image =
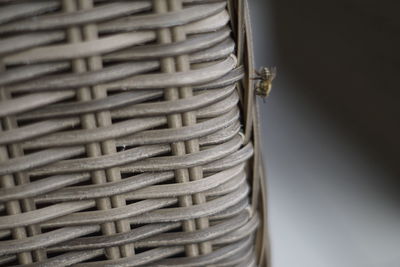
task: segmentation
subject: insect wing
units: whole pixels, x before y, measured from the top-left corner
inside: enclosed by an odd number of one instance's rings
[[[275,67],[271,67],[270,71],[271,75],[270,81],[271,80],[272,82],[273,78],[274,80],[277,74],[277,68]]]

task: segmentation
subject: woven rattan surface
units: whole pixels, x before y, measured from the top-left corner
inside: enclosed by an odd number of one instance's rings
[[[259,150],[257,116],[252,83],[248,76],[252,71],[251,37],[246,1],[166,0],[116,1],[84,0],[0,1],[0,128],[0,265],[56,266],[260,266],[265,264],[265,204]]]

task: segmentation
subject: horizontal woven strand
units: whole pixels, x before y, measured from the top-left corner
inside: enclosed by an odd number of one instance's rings
[[[220,185],[219,186],[206,191],[205,194],[208,197],[215,197],[229,193],[234,191],[238,189],[242,184],[246,183],[247,178],[244,172],[241,174],[236,176],[231,179],[225,183]]]
[[[61,92],[48,92],[33,94],[31,94],[16,98],[1,102],[0,103],[0,117],[3,117],[13,115],[20,113],[29,111],[36,108],[70,98],[76,95],[71,91],[63,91]]]
[[[244,265],[244,263],[247,264],[253,257],[254,259],[254,248],[250,246],[249,247],[248,249],[244,249],[238,253],[219,262],[214,265],[216,267],[229,267],[233,266],[240,267],[252,267],[252,265]]]
[[[224,128],[216,132],[200,138],[199,140],[199,144],[200,146],[211,145],[216,145],[225,142],[230,139],[232,138],[239,133],[241,127],[239,122],[237,120],[235,123]]]
[[[0,73],[0,85],[7,85],[5,84],[20,82],[39,77],[45,75],[53,73],[59,71],[64,70],[70,67],[70,64],[66,62],[56,62],[52,63],[47,63],[28,65],[17,67],[11,69]],[[1,48],[1,43],[0,46]]]
[[[63,242],[59,244],[47,248],[49,252],[62,252],[78,250],[92,249],[103,248],[121,245],[135,242],[170,230],[175,229],[181,226],[181,222],[160,223],[150,224],[132,229],[131,231],[123,233],[119,233],[109,236],[82,237],[69,241]]]
[[[127,194],[126,198],[130,200],[135,199],[155,198],[168,197],[174,197],[184,195],[191,195],[196,193],[205,192],[212,189],[216,188],[225,183],[237,177],[244,177],[242,170],[243,166],[238,166],[238,167],[227,170],[199,180],[183,183],[176,185],[172,184],[162,185],[157,185],[144,188]]]
[[[152,157],[161,154],[166,153],[170,151],[169,145],[150,145],[131,149],[114,154],[89,158],[60,161],[45,166],[31,171],[29,173],[34,176],[43,175],[48,175],[64,173],[68,173],[88,171],[98,170],[118,166],[142,159]],[[60,148],[59,150],[63,151],[68,148]]]
[[[183,25],[209,17],[221,11],[226,7],[226,2],[218,3],[204,5],[199,5],[183,9],[179,11],[170,12],[159,14],[155,14],[141,15],[129,17],[125,17],[121,19],[110,22],[99,24],[99,32],[102,33],[118,32],[123,31],[131,31],[155,29]]]
[[[104,184],[65,188],[35,199],[37,202],[62,201],[67,201],[102,197],[126,193],[125,197],[130,200],[135,199],[144,199],[169,197],[173,197],[211,190],[218,187],[231,180],[237,181],[236,176],[244,177],[243,172],[243,164],[215,174],[201,180],[176,185],[174,184],[159,185],[151,186],[151,185],[168,180],[174,177],[172,172],[162,172],[151,174],[145,173],[127,178],[121,181]]]
[[[250,235],[255,231],[260,221],[260,217],[255,214],[255,215],[251,216],[250,222],[233,231],[224,236],[218,238],[214,240],[214,244],[218,245],[229,244],[235,242],[244,238]]]
[[[38,167],[42,166],[65,159],[80,155],[86,150],[82,147],[70,147],[68,148],[52,148],[33,153],[25,156],[10,159],[7,161],[0,162],[0,175],[4,175],[21,171],[26,171]]]
[[[201,240],[209,240],[222,235],[227,234],[223,237],[212,242],[216,244],[227,243],[242,239],[255,230],[259,220],[257,216],[253,217],[249,222],[242,226],[247,220],[242,218],[248,212],[244,212],[241,217],[231,219],[208,229],[190,233],[187,233],[182,236],[178,236],[174,237],[175,233],[169,234],[164,234],[156,238],[142,239],[178,226],[179,224],[173,223],[159,224],[140,227],[128,233],[123,233],[108,237],[98,237],[80,238],[76,240],[68,242],[62,245],[58,245],[53,248],[49,248],[49,251],[61,251],[89,249],[119,245],[139,240],[143,240],[135,243],[137,247],[143,247],[165,245],[171,240],[174,244],[176,243],[183,244],[189,242],[201,242]],[[36,247],[46,245],[39,240],[46,240],[47,233],[40,236],[29,239],[24,243],[20,241],[11,241],[10,244],[24,244],[24,247],[14,246],[16,247],[4,247],[0,246],[0,253],[8,254],[29,250],[36,243]],[[74,227],[69,227],[56,230],[57,234],[52,236],[48,242],[60,242],[66,238],[72,238],[69,236],[63,237],[62,233],[67,233],[78,236],[98,230],[98,226],[86,226],[71,232]],[[197,236],[197,240],[190,236]],[[151,228],[150,232],[147,228]],[[232,229],[228,227],[235,227]],[[240,228],[237,230],[233,229]]]
[[[20,199],[37,196],[41,194],[45,194],[67,186],[79,183],[87,180],[91,177],[89,173],[80,173],[76,174],[69,174],[63,175],[53,176],[36,181],[21,185],[16,186],[11,188],[0,188],[0,201],[4,202],[5,201]]]
[[[148,42],[154,40],[155,36],[154,32],[148,31],[142,32],[124,33],[108,37],[106,37],[95,40],[78,43],[64,44],[60,45],[44,46],[31,49],[27,51],[4,57],[2,62],[5,64],[14,64],[35,63],[73,59],[81,57],[87,57],[115,51],[123,48]]]
[[[236,137],[231,140],[214,148],[183,156],[171,156],[152,158],[151,157],[171,151],[169,145],[149,145],[131,149],[114,154],[93,158],[70,160],[62,161],[29,171],[32,176],[44,175],[49,175],[61,173],[67,173],[87,171],[113,167],[122,165],[120,169],[122,173],[131,172],[160,171],[199,166],[224,157],[236,151],[240,146],[242,141],[241,137]],[[149,158],[144,160],[138,161],[144,158]],[[127,163],[137,161],[136,163]],[[1,164],[0,166],[0,174],[1,172]]]
[[[194,34],[205,33],[215,31],[221,29],[226,26],[226,25],[229,21],[229,16],[225,9],[221,12],[216,14],[205,19],[190,23],[183,26],[183,30],[189,35],[190,34]]]
[[[189,140],[201,137],[206,136],[232,124],[239,118],[239,114],[238,110],[232,110],[226,114],[204,121],[200,122],[192,126],[186,126],[179,128],[172,129],[174,128],[155,130],[151,130],[145,131],[129,136],[121,138],[117,141],[118,145],[120,143],[127,146],[136,145],[156,144],[163,143],[170,143]]]
[[[181,233],[163,233],[169,230],[179,227],[181,223],[165,223],[148,225],[133,229],[129,232],[116,234],[105,238],[104,236],[94,237],[83,237],[68,241],[49,247],[47,251],[54,252],[61,252],[77,250],[92,249],[109,247],[129,243],[134,243],[136,248],[165,246],[172,245],[181,245],[189,243],[194,243],[211,240],[227,234],[249,223],[249,214],[246,210],[240,213],[240,214],[225,221],[220,222],[214,226],[209,228],[193,232]]]
[[[21,142],[22,141],[51,133],[57,131],[65,129],[72,128],[76,127],[81,122],[76,118],[72,118],[70,119],[60,119],[43,121],[35,123],[30,124],[26,126],[21,127],[9,130],[9,131],[0,132],[0,144],[5,144]]]
[[[83,113],[92,112],[108,109],[114,109],[128,104],[132,104],[159,96],[163,93],[155,89],[154,92],[142,91],[126,92],[111,96],[104,99],[73,103],[53,105],[27,113],[21,115],[19,118],[24,120],[31,119],[47,118],[63,116],[83,114]],[[215,81],[211,83],[203,85],[201,89],[206,89],[223,88],[231,85],[243,77],[243,68],[239,67]],[[118,111],[112,112],[113,118],[123,118],[122,114],[118,116]],[[155,104],[157,107],[157,102]]]
[[[233,205],[222,211],[212,215],[209,217],[210,221],[217,220],[221,220],[229,218],[234,216],[238,214],[244,210],[249,209],[250,209],[250,207],[248,199],[244,198],[245,199],[240,200],[237,204]]]
[[[114,89],[160,89],[163,85],[160,81],[164,81],[166,86],[178,86],[205,83],[219,78],[226,74],[236,66],[236,59],[232,56],[219,63],[201,69],[185,72],[180,72],[169,74],[164,73],[139,75],[123,80],[116,82],[111,81],[131,76],[135,74],[141,73],[157,69],[159,67],[159,63],[155,61],[151,61],[138,63],[127,63],[114,66],[97,71],[80,74],[73,74],[61,75],[39,79],[27,84],[15,85],[10,85],[6,88],[14,93],[21,92],[50,91],[72,89],[99,83],[105,83],[103,86],[111,90]],[[159,81],[152,84],[151,81]]]
[[[56,189],[58,184],[56,181],[59,179],[62,186],[63,182],[68,182],[68,176],[73,181],[75,181],[75,183],[87,178],[88,176],[84,174],[78,175],[66,175],[49,179],[49,183],[46,183],[46,180],[40,180],[34,183],[22,186],[19,188],[12,188],[14,189],[3,193],[0,199],[1,200],[15,199],[18,198],[18,193],[21,197],[25,194],[29,196],[33,196],[38,194],[39,192],[44,193],[49,190]],[[122,193],[126,191],[124,190],[115,192],[110,184],[106,194],[101,194],[101,187],[107,188],[108,187],[101,185],[96,186],[91,186],[97,194],[92,197],[98,197],[103,195],[110,195],[118,193]],[[239,156],[242,154],[247,158],[251,152],[251,146],[247,145],[245,150],[240,150],[238,155],[233,155],[234,157],[239,159],[238,163],[243,161],[243,156]],[[60,199],[56,197],[52,199],[51,194],[48,196],[48,200],[70,200],[74,199],[77,197],[81,199],[85,197],[80,195],[78,190],[75,197],[73,193],[71,198],[66,197],[65,195]],[[144,185],[135,177],[136,186],[132,188],[130,187],[125,187],[128,185],[124,185],[124,189],[131,190],[137,189]],[[172,173],[168,174],[169,173],[160,173],[161,177],[168,176],[166,177],[171,177]],[[146,175],[142,174],[144,183],[148,179]],[[128,180],[123,182],[126,183],[130,181]],[[78,189],[76,189],[70,189],[74,191]],[[86,197],[90,197],[89,193]],[[34,193],[38,190],[41,190],[36,193]],[[35,184],[38,183],[38,185]]]
[[[53,10],[59,6],[59,1],[47,1],[45,2],[36,2],[22,3],[12,4],[1,8],[0,13],[0,24],[14,20],[32,16],[36,15]]]
[[[137,200],[168,197],[174,197],[202,192],[207,196],[220,196],[231,192],[239,188],[246,181],[246,177],[243,172],[233,175],[229,175],[220,180],[214,181],[227,173],[222,172],[203,179],[206,181],[190,182],[180,185],[168,185],[148,186],[157,183],[167,181],[173,178],[173,172],[159,172],[151,175],[146,173],[124,179],[122,182],[115,182],[105,185],[93,185],[76,187],[72,187],[60,190],[53,193],[34,198],[35,203],[46,203],[51,202],[76,200],[91,199],[99,197],[104,197],[122,194],[126,200]],[[232,171],[233,169],[228,170]]]
[[[3,57],[3,63],[8,65],[28,63],[34,63],[65,60],[114,52],[124,48],[152,41],[155,39],[155,34],[151,31],[139,31],[141,32],[123,33],[108,37],[100,38],[96,40],[70,44],[60,45],[45,46],[31,49],[27,51]],[[226,11],[224,11],[208,19],[203,20],[193,23],[188,24],[185,26],[187,33],[203,33],[212,32],[223,28],[228,22]]]
[[[36,203],[45,203],[49,202],[79,200],[116,195],[126,193],[124,197],[128,200],[138,199],[155,198],[170,197],[199,192],[205,192],[205,196],[217,196],[229,193],[235,190],[246,181],[246,176],[242,173],[237,173],[241,165],[213,175],[208,177],[203,180],[195,182],[191,182],[180,185],[164,185],[145,187],[153,184],[169,180],[174,177],[172,172],[161,172],[153,174],[149,174],[145,173],[127,178],[120,182],[109,183],[105,185],[102,184],[67,188],[56,191],[53,193],[43,195],[34,199]],[[35,183],[43,184],[39,181],[34,183],[26,189],[17,187],[14,191],[18,189],[24,193],[29,189],[31,189],[30,195],[33,196],[37,195],[36,191],[40,190],[35,186]],[[70,175],[72,181],[63,183],[69,185],[77,182],[80,176],[76,176]],[[53,186],[52,188],[56,189],[57,184],[43,183],[44,188],[41,192],[45,191],[48,186]],[[16,199],[18,196],[8,194],[3,197]],[[87,176],[83,174],[81,180],[86,180]],[[137,190],[131,193],[126,192]],[[62,184],[57,186],[61,188]],[[66,179],[69,176],[65,175]]]
[[[251,238],[247,238],[239,242],[219,249],[209,254],[187,258],[174,258],[163,260],[156,263],[153,262],[159,259],[168,257],[181,252],[185,249],[180,246],[153,249],[134,256],[120,259],[78,264],[75,266],[96,266],[100,265],[115,266],[138,266],[145,264],[152,263],[152,266],[203,266],[207,264],[211,264],[229,257],[241,252],[247,249],[251,242]],[[79,255],[81,253],[77,252],[75,253]]]
[[[189,55],[189,59],[192,64],[201,62],[218,60],[223,58],[233,53],[234,53],[235,47],[233,40],[230,37],[222,42],[214,46],[202,51],[196,52],[192,54]]]
[[[39,33],[26,33],[23,35],[19,35],[8,37],[2,38],[0,41],[0,54],[4,54],[3,55],[15,53],[23,50],[42,45],[46,45],[51,43],[58,42],[65,40],[65,33],[62,31],[51,31],[53,32]]]
[[[223,114],[236,107],[239,101],[239,98],[237,93],[233,93],[235,94],[232,94],[228,97],[216,103],[211,104],[206,108],[198,109],[196,112],[196,116],[198,119],[211,118]]]
[[[228,219],[217,224],[213,225],[208,228],[203,229],[192,232],[188,232],[182,233],[178,232],[170,233],[164,233],[148,238],[135,242],[135,248],[142,248],[164,246],[168,246],[183,245],[193,243],[198,243],[206,241],[210,241],[214,239],[229,233],[244,225],[248,223],[249,218],[249,214],[246,210],[238,215],[230,219]]]
[[[183,251],[183,247],[178,246],[167,248],[158,248],[147,251],[135,256],[120,259],[78,264],[75,266],[96,266],[100,265],[115,266],[139,266],[143,264],[151,264],[151,266],[178,266],[182,267],[193,266],[203,266],[215,263],[247,250],[250,245],[251,238],[247,238],[242,241],[219,249],[209,254],[187,258],[172,258],[154,262],[156,260],[177,254]]]
[[[201,94],[190,97],[177,100],[168,101],[164,101],[138,104],[133,107],[127,107],[118,109],[110,112],[113,118],[125,118],[139,116],[151,116],[166,115],[176,113],[186,112],[196,110],[207,106],[220,100],[225,98],[231,94],[236,86],[232,85],[219,90],[209,90]]]
[[[37,109],[31,112],[22,114],[18,116],[18,120],[43,119],[57,117],[62,117],[74,115],[78,115],[87,113],[100,111],[109,109],[113,109],[130,104],[140,103],[140,102],[149,100],[161,96],[162,94],[161,90],[154,90],[150,91],[149,90],[145,91],[141,91],[125,92],[110,96],[106,98],[102,98],[93,100],[83,101],[71,103],[63,103],[52,105],[45,106],[42,108]]]
[[[121,207],[106,210],[88,211],[86,212],[72,213],[65,216],[54,219],[47,220],[40,225],[45,228],[48,227],[75,226],[89,224],[98,224],[127,218],[144,214],[150,212],[154,210],[158,210],[163,207],[172,205],[177,202],[177,198],[162,198],[158,199],[150,199],[141,201]]]
[[[181,156],[167,156],[161,157],[151,158],[138,162],[122,166],[120,169],[122,173],[129,172],[159,171],[172,170],[200,166],[227,156],[235,152],[242,144],[242,138],[239,136],[235,136],[232,140],[209,149],[194,153]]]
[[[116,52],[111,53],[104,56],[103,59],[106,63],[107,62],[138,60],[151,59],[175,56],[186,53],[191,53],[199,51],[213,46],[229,37],[230,31],[227,27],[220,30],[213,32],[191,36],[187,40],[179,42],[163,44],[148,45],[144,46],[135,47],[135,49],[128,49]]]
[[[89,72],[83,74],[79,74],[60,76],[51,77],[44,79],[34,81],[34,84],[30,84],[28,88],[20,85],[10,86],[9,89],[14,92],[21,92],[28,91],[29,87],[32,90],[50,90],[71,88],[79,86],[92,85],[84,80],[90,80],[94,74],[93,80],[94,78],[98,84],[124,77],[112,76],[108,77],[108,72],[118,73],[118,75],[127,76],[132,74],[126,74],[113,70],[118,68],[119,66],[112,67],[98,72],[95,71],[91,73]],[[202,51],[202,53],[194,53],[193,55],[189,55],[189,61],[192,63],[206,62],[225,59],[234,52],[233,40],[228,39],[215,46]],[[150,61],[143,61],[141,62],[143,69],[136,70],[135,68],[130,71],[134,74],[158,68],[159,66],[158,62]],[[97,81],[96,76],[102,77]],[[78,77],[82,81],[75,81]],[[123,69],[125,65],[120,65]],[[121,89],[126,90],[126,87]],[[140,66],[134,66],[137,68]],[[64,82],[60,82],[61,79]]]
[[[174,266],[179,267],[204,266],[215,263],[219,261],[229,257],[236,254],[245,249],[249,246],[251,242],[251,238],[247,238],[241,241],[218,249],[208,254],[194,257],[186,258],[175,258],[165,259],[160,261],[153,264],[154,267],[159,266]]]
[[[252,254],[251,257],[247,258],[248,259],[243,259],[243,261],[237,266],[240,267],[257,267],[259,264],[259,259],[254,255],[256,254]],[[256,248],[253,246],[254,247],[250,247],[247,249],[255,251]]]
[[[73,213],[77,211],[83,210],[94,206],[94,201],[87,200],[89,201],[79,201],[63,203],[56,204],[40,209],[23,213],[13,215],[1,216],[0,219],[0,230],[9,229],[21,226],[25,226],[44,222],[64,215]]]
[[[61,28],[62,29],[67,26],[98,22],[146,10],[151,9],[151,3],[148,1],[136,1],[132,2],[123,2],[107,4],[86,10],[82,10],[54,15],[45,15],[15,22],[0,26],[0,34],[9,33],[44,30]]]
[[[139,119],[133,119],[114,124],[112,126],[99,128],[92,130],[84,130],[66,131],[49,135],[39,138],[33,139],[36,135],[40,135],[37,131],[51,133],[44,128],[37,129],[39,126],[32,125],[24,127],[13,132],[21,132],[22,137],[12,136],[13,140],[20,141],[31,137],[33,140],[25,142],[22,146],[26,149],[31,149],[83,144],[95,141],[102,141],[107,139],[116,138],[118,143],[124,146],[133,145],[153,144],[188,140],[194,138],[205,136],[231,124],[238,118],[238,112],[229,112],[220,116],[198,124],[178,129],[168,129],[143,131],[147,129],[163,125],[167,122],[165,117],[155,117]],[[183,106],[177,101],[170,102],[178,102],[176,106],[170,105],[166,100],[167,107],[160,102],[153,110],[154,114],[161,113],[174,113],[176,109],[185,110],[189,109],[191,101]],[[218,100],[222,97],[217,94],[216,98],[212,98],[213,94],[209,93],[202,98],[198,97],[203,101],[213,102]],[[67,126],[74,128],[78,119],[76,118],[65,120],[64,128]],[[5,142],[11,138],[11,133],[3,132],[4,138],[0,132],[0,143]],[[49,125],[49,127],[55,124],[50,121],[44,121],[42,125]],[[204,102],[195,101],[201,106],[205,106]],[[30,128],[33,131],[27,132],[23,131]],[[140,133],[132,135],[135,131]],[[57,123],[61,125],[62,120]],[[237,98],[234,98],[235,104]],[[172,111],[168,110],[169,106]],[[3,137],[5,141],[2,141]]]
[[[140,216],[136,216],[128,220],[133,224],[153,223],[162,222],[169,222],[186,220],[198,218],[212,215],[224,210],[236,204],[244,198],[246,198],[249,191],[249,187],[247,185],[243,185],[237,190],[226,195],[212,200],[205,203],[187,207],[171,208],[166,208],[149,212]]]
[[[216,172],[224,169],[229,168],[247,160],[252,156],[254,151],[251,143],[249,143],[241,149],[226,157],[216,161],[206,164],[203,165],[203,171],[206,172]]]
[[[167,87],[178,87],[202,84],[215,80],[224,76],[236,67],[237,61],[233,54],[231,56],[222,61],[206,67],[199,69],[182,72],[149,74],[137,75],[132,78],[102,85],[110,90],[117,89],[122,89],[126,90],[131,89],[157,89]]]
[[[100,227],[96,225],[91,226],[77,227],[67,227],[48,232],[43,234],[27,238],[23,240],[12,240],[4,241],[0,242],[0,256],[4,255],[11,254],[19,253],[47,247],[61,242],[66,241],[99,231]]]
[[[88,129],[65,131],[48,135],[40,138],[34,139],[31,141],[27,141],[22,145],[26,149],[32,149],[48,147],[57,147],[84,144],[112,139],[114,139],[146,130],[166,124],[166,117],[162,117],[140,118],[128,120],[113,124],[109,126],[101,127],[94,129]]]
[[[38,197],[34,200],[39,203],[43,203],[59,201],[65,201],[89,199],[93,198],[104,197],[126,193],[130,191],[139,190],[148,186],[158,183],[170,180],[174,177],[174,173],[170,171],[171,172],[144,173],[126,178],[120,181],[103,184],[97,184],[91,185],[70,187],[52,192]]]
[[[225,87],[234,83],[238,81],[244,77],[244,71],[243,66],[237,66],[237,67],[222,77],[213,81],[200,85],[194,86],[194,90],[208,89],[212,89]]]
[[[184,251],[184,246],[174,246],[176,247],[157,248],[143,252],[134,256],[111,260],[90,262],[80,264],[76,264],[77,267],[86,267],[104,265],[114,267],[141,266],[145,264],[149,264],[160,259],[166,258],[180,253]]]
[[[96,71],[81,73],[77,73],[51,76],[40,78],[27,83],[13,85],[6,87],[12,92],[24,92],[47,91],[52,91],[70,89],[75,89],[80,87],[96,85],[96,84],[110,82],[116,80],[118,80],[135,75],[135,74],[147,72],[155,70],[159,67],[159,63],[156,61],[149,61],[147,62],[137,62],[125,63],[116,65]]]
[[[105,252],[104,249],[98,249],[96,250],[91,250],[83,251],[71,252],[60,255],[44,260],[40,262],[40,267],[66,266],[71,265],[82,262],[86,260],[89,260],[98,256],[104,255]],[[30,264],[26,264],[23,266],[28,267],[37,267],[38,263],[34,263]]]

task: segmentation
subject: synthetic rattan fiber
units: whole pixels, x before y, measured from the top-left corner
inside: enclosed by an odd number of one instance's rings
[[[265,266],[265,207],[258,139],[257,116],[252,83],[248,78],[252,70],[251,37],[246,1],[174,0],[107,1],[97,0],[55,0],[29,1],[0,1],[0,265],[53,266]]]

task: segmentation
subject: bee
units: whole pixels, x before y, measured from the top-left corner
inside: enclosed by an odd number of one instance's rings
[[[261,67],[259,71],[255,71],[255,72],[257,76],[253,77],[252,79],[257,81],[255,86],[255,90],[256,94],[262,97],[264,102],[265,102],[265,98],[267,98],[270,93],[272,86],[272,82],[276,76],[276,67],[270,67],[272,68],[265,67]]]

